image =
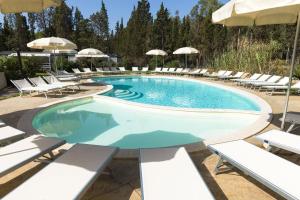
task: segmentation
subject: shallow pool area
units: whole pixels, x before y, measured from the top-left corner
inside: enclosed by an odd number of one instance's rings
[[[239,93],[220,87],[210,84],[188,80],[172,78],[158,77],[130,76],[126,77],[104,77],[94,78],[93,80],[97,82],[103,82],[113,86],[112,90],[101,95],[112,97],[132,102],[152,105],[182,108],[211,109],[226,109],[233,110],[256,111],[260,111],[261,109],[257,103],[251,99]]]
[[[69,143],[81,143],[120,147],[122,149],[128,149],[151,148],[175,146],[201,142],[205,140],[212,140],[218,138],[224,138],[254,124],[258,119],[260,115],[245,113],[233,113],[193,112],[175,111],[137,106],[116,101],[112,101],[108,98],[90,98],[86,99],[72,101],[56,105],[41,111],[34,118],[32,124],[35,129],[46,136],[65,139]]]

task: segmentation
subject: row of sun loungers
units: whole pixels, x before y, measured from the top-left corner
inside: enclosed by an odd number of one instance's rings
[[[72,81],[66,82],[61,82],[59,79],[52,75],[49,76],[39,77],[25,79],[17,80],[10,80],[19,91],[21,96],[25,93],[30,93],[35,92],[44,94],[47,99],[47,94],[51,92],[59,92],[59,94],[62,94],[62,90],[67,89],[72,89],[74,92],[74,87],[77,87],[80,91],[80,83],[76,82],[70,82]]]
[[[298,187],[297,187],[300,176],[300,167],[297,165],[291,162],[253,145],[242,140],[234,141],[225,143],[210,145],[208,147],[212,152],[219,156],[220,159],[216,167],[215,172],[218,173],[224,161],[239,169],[271,189],[275,192],[287,199],[300,199],[300,192]],[[257,139],[265,143],[271,147],[275,147],[289,151],[298,154],[300,153],[300,137],[292,134],[276,130],[273,130],[257,136]],[[271,148],[266,149],[271,151]]]
[[[117,148],[82,144],[76,144],[56,159],[3,198],[4,199],[77,199],[81,198],[96,179],[104,170],[117,151]],[[226,162],[239,169],[287,199],[300,199],[300,192],[297,185],[300,178],[300,167],[297,165],[270,152],[272,146],[295,153],[300,155],[300,137],[289,133],[276,130],[272,130],[257,136],[258,140],[270,146],[266,151],[256,146],[241,140],[209,145],[208,149],[220,157],[215,170],[216,174],[219,173],[224,162]],[[186,151],[182,146],[177,148],[143,149],[140,150],[140,175],[143,200],[158,199],[171,199],[175,200],[184,199],[214,199],[214,198],[204,180]],[[48,138],[37,135],[33,135],[12,144],[0,148],[0,176],[3,176],[22,166],[43,156],[49,154],[51,159],[55,158],[52,151],[65,144],[65,141],[54,138]],[[50,187],[52,192],[48,191]]]

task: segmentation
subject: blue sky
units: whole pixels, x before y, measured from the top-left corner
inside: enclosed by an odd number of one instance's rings
[[[123,17],[126,23],[131,14],[132,8],[133,10],[134,5],[137,5],[138,0],[104,0],[104,2],[108,11],[109,18],[110,22],[110,26],[111,28],[115,27],[116,22]],[[176,10],[178,10],[181,16],[188,14],[196,3],[199,1],[197,0],[149,0],[151,7],[151,11],[154,16],[158,10],[162,1],[166,7],[170,10],[171,14],[175,14]],[[67,0],[67,4],[70,6],[78,7],[81,11],[85,17],[89,17],[93,13],[100,10],[101,4],[101,0]]]

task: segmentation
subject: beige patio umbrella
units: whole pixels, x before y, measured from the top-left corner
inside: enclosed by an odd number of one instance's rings
[[[158,56],[163,56],[163,57],[167,55],[168,54],[164,51],[159,49],[154,49],[149,51],[145,54],[147,55],[151,55],[156,57],[156,68],[157,66],[157,60]]]
[[[27,44],[27,47],[35,49],[52,50],[64,50],[77,49],[77,45],[72,42],[64,38],[54,37],[49,37],[47,38],[41,38],[33,41]],[[55,64],[55,69],[57,73],[57,67]],[[54,55],[55,57],[55,54]]]
[[[91,58],[91,69],[92,67],[92,59],[95,58],[109,58],[109,56],[100,51],[100,50],[92,48],[86,48],[88,49],[84,49],[78,52],[79,53],[75,56],[78,58]]]
[[[61,0],[0,0],[0,12],[5,14],[12,13],[31,12],[40,12],[44,9],[50,7],[55,7],[60,5],[61,4]],[[17,51],[18,59],[21,71],[22,73],[22,64],[20,52],[20,49],[17,49]]]
[[[289,76],[290,80],[288,86],[285,105],[283,113],[283,118],[281,126],[281,129],[284,129],[286,115],[288,108],[290,91],[295,64],[298,37],[299,33],[300,25],[300,0],[232,0],[212,14],[212,22],[222,24],[228,26],[247,26],[256,25],[281,24],[293,24],[297,22],[296,34],[295,36],[291,67]]]
[[[182,48],[178,49],[172,53],[176,55],[184,54],[185,56],[185,63],[187,69],[187,55],[192,54],[198,54],[199,52],[198,50],[192,47],[184,47]]]
[[[44,9],[50,7],[55,7],[60,5],[61,4],[61,0],[0,0],[0,11],[3,13],[11,13],[30,12],[40,12]]]

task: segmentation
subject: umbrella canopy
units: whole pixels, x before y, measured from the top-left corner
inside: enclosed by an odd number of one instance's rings
[[[78,57],[90,57],[104,55],[104,53],[97,49],[91,48],[86,48],[88,49],[84,49],[78,52]]]
[[[290,71],[288,88],[286,97],[285,106],[283,113],[283,118],[281,126],[281,129],[284,129],[286,115],[288,108],[290,91],[295,63],[296,53],[298,37],[300,29],[300,0],[232,0],[226,4],[218,10],[213,13],[212,19],[214,23],[222,24],[228,26],[249,26],[253,25],[282,24],[288,24],[297,23],[297,25],[293,51],[292,60]]]
[[[222,7],[213,13],[212,17],[212,21],[215,23],[222,24],[228,26],[248,26],[257,25],[280,24],[289,24],[296,23],[297,21],[298,14],[300,10],[300,0],[239,0],[232,0],[226,4]]]
[[[60,50],[73,49],[77,49],[77,45],[72,42],[64,38],[54,37],[49,37],[47,38],[41,38],[33,41],[27,44],[28,47],[31,48],[35,49],[54,50]]]
[[[182,48],[178,49],[172,53],[175,54],[186,54],[184,55],[191,54],[198,54],[199,52],[198,50],[192,47],[184,47]]]
[[[157,49],[154,49],[149,51],[145,54],[147,55],[162,56],[166,56],[167,54],[165,51]]]
[[[158,64],[157,57],[160,56],[165,56],[168,54],[164,51],[159,49],[154,49],[149,51],[145,54],[147,55],[151,55],[156,56],[156,68],[158,65],[157,62]],[[164,59],[163,62],[164,64]]]
[[[177,55],[184,54],[185,54],[185,59],[186,69],[187,67],[187,55],[190,54],[198,54],[199,52],[198,50],[192,47],[182,47],[184,48],[180,48],[173,52],[173,54]]]
[[[53,7],[58,6],[61,4],[61,0],[0,0],[0,12],[5,13],[11,13],[30,12],[40,12],[44,9],[49,7]]]

